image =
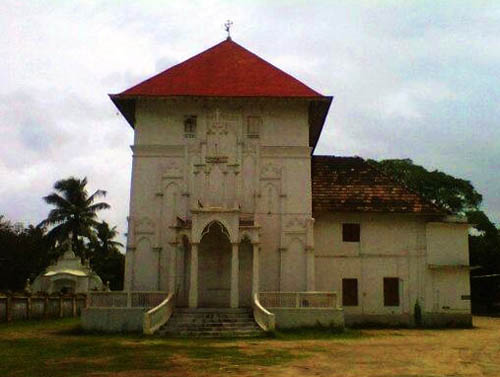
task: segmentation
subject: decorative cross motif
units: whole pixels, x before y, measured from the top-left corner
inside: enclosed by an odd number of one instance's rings
[[[225,31],[228,33],[227,38],[227,39],[231,39],[230,33],[230,29],[233,24],[233,22],[229,20],[228,19],[224,25],[225,29]]]
[[[219,109],[217,108],[215,111],[215,118],[213,122],[209,126],[207,132],[207,134],[218,135],[224,135],[228,134],[227,124],[222,121],[222,117]]]

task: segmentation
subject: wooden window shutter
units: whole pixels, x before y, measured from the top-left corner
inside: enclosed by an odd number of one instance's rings
[[[399,278],[384,277],[383,281],[384,287],[384,306],[399,306]]]
[[[358,306],[358,280],[353,278],[342,279],[342,302],[343,306]]]

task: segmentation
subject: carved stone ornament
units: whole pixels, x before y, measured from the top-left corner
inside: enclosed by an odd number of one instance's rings
[[[153,220],[148,217],[142,217],[136,222],[135,227],[136,234],[153,234],[154,232],[155,225],[153,221]]]
[[[258,143],[254,141],[248,141],[244,143],[243,152],[246,155],[251,154],[255,154],[257,151]]]
[[[179,177],[183,175],[183,173],[182,169],[177,161],[173,160],[171,160],[166,163],[161,165],[162,176],[165,177]]]
[[[207,135],[227,135],[229,131],[228,128],[228,121],[233,121],[234,116],[230,114],[222,113],[217,109],[213,114],[208,117],[207,131]]]
[[[281,174],[281,170],[280,167],[275,165],[271,163],[268,163],[262,168],[261,173],[261,178],[280,178]]]
[[[307,224],[307,218],[293,217],[291,219],[290,217],[286,223],[286,228],[291,231],[298,230],[302,231],[306,228]]]

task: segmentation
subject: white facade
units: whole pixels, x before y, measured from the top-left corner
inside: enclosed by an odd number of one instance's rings
[[[221,305],[224,296],[228,305],[237,306],[240,299],[248,304],[250,291],[267,290],[314,290],[314,259],[305,255],[305,250],[312,250],[312,228],[311,205],[310,168],[311,150],[309,146],[308,103],[302,100],[184,100],[142,100],[137,104],[132,184],[125,286],[134,290],[175,290],[180,297],[189,297],[189,288],[196,280],[212,282],[212,297]],[[203,233],[212,221],[222,224],[227,235],[227,242],[222,242],[217,263],[205,258],[205,249],[218,247],[202,244]],[[185,118],[196,115],[196,130],[194,134],[185,133]],[[189,274],[193,264],[193,248],[197,250],[199,275]],[[191,306],[198,305],[193,295],[203,296],[207,292],[193,292]],[[231,298],[231,285],[241,292]],[[233,282],[231,272],[238,269],[238,275]],[[260,258],[252,256],[262,250]],[[213,280],[218,275],[219,287]],[[249,121],[253,126],[249,135]]]
[[[135,132],[128,240],[126,260],[125,287],[129,290],[162,290],[176,293],[178,305],[194,307],[207,306],[230,307],[250,306],[251,292],[276,291],[336,291],[342,300],[342,279],[357,279],[358,301],[356,306],[344,306],[346,321],[379,321],[412,322],[415,303],[418,298],[424,317],[432,321],[438,317],[444,320],[470,321],[470,296],[468,263],[467,224],[440,218],[409,214],[321,213],[314,220],[312,211],[311,172],[308,101],[303,99],[234,99],[185,97],[181,98],[139,98],[135,108]],[[398,278],[399,302],[397,306],[384,306],[384,278]],[[342,223],[360,223],[360,242],[342,242]],[[190,117],[196,117],[195,128],[188,126]]]
[[[371,321],[372,322],[412,323],[415,304],[418,299],[424,319],[430,324],[444,324],[454,321],[458,324],[470,321],[470,290],[468,262],[468,224],[445,218],[440,222],[429,221],[426,216],[406,214],[337,214],[325,214],[316,218],[315,231],[316,289],[321,290],[332,289],[338,292],[342,300],[342,279],[358,279],[358,306],[343,305],[346,323]],[[399,306],[384,306],[384,278],[397,278],[399,282]],[[360,223],[360,242],[342,242],[342,223]]]

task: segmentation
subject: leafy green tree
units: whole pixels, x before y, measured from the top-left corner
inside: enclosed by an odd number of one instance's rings
[[[478,210],[482,200],[482,195],[477,192],[470,181],[454,177],[438,170],[429,171],[420,165],[415,165],[411,159],[389,159],[378,162],[370,159],[370,162],[386,173],[404,184],[411,189],[421,194],[424,198],[453,213],[465,215],[467,212]]]
[[[89,196],[86,186],[87,184],[87,178],[80,179],[73,177],[57,181],[54,185],[55,192],[44,197],[45,202],[55,207],[49,213],[48,217],[39,224],[39,226],[46,227],[52,227],[48,233],[49,238],[54,245],[56,241],[60,243],[71,238],[74,249],[77,255],[83,258],[88,258],[83,237],[90,239],[93,228],[98,227],[97,212],[101,210],[110,208],[109,204],[102,202],[96,202],[97,198],[106,196],[106,191],[98,190]]]
[[[437,170],[429,171],[423,167],[415,164],[409,159],[391,159],[378,162],[373,160],[369,162],[425,198],[452,213],[466,216],[468,221],[475,230],[469,234],[469,244],[470,266],[480,266],[479,269],[472,271],[471,282],[473,306],[478,304],[485,305],[491,308],[492,303],[500,298],[496,296],[500,286],[500,279],[490,278],[473,278],[479,275],[492,275],[500,273],[500,231],[480,208],[482,197],[475,189],[470,181],[457,178]]]
[[[101,278],[105,282],[110,280],[110,286],[112,290],[119,290],[123,289],[123,282],[124,264],[125,260],[124,255],[120,252],[119,248],[124,246],[120,242],[113,240],[119,235],[115,226],[110,228],[109,224],[104,221],[95,226],[96,231],[92,236],[88,245],[90,256],[91,254],[90,262],[93,269]]]
[[[32,280],[52,262],[57,258],[47,239],[44,228],[30,226],[26,227],[20,223],[14,225],[2,216],[0,217],[0,291],[22,291],[28,278]]]

